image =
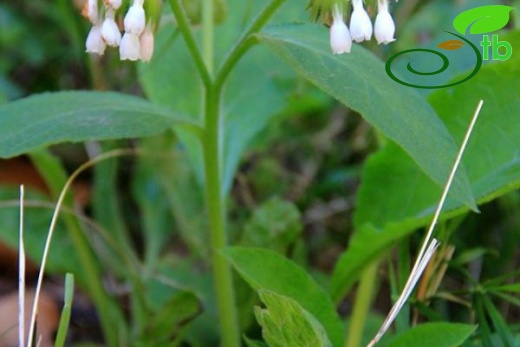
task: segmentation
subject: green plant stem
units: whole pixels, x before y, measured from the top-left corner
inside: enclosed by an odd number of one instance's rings
[[[218,251],[228,245],[225,220],[226,216],[225,197],[221,188],[223,159],[222,151],[223,147],[223,129],[221,111],[221,103],[223,88],[228,75],[241,58],[256,41],[253,37],[267,22],[277,10],[286,0],[273,0],[264,8],[237,42],[231,49],[220,68],[216,79],[212,80],[214,53],[213,20],[214,0],[205,0],[203,10],[203,54],[201,54],[179,0],[169,0],[173,12],[205,87],[205,134],[201,137],[203,148],[205,179],[206,201],[210,230],[210,238],[214,281],[220,324],[221,347],[240,347],[240,335],[231,267],[225,259],[218,255]]]
[[[400,293],[405,287],[409,272],[411,268],[410,247],[410,238],[405,238],[398,246],[398,267],[397,274],[395,274],[396,279],[395,281],[395,285],[392,291],[392,295],[398,298]],[[403,305],[399,315],[396,318],[395,322],[396,332],[403,332],[409,329],[410,325],[410,305],[408,301]],[[393,297],[391,301],[394,301]]]
[[[214,33],[213,35],[214,27],[214,0],[204,0],[203,3],[202,21],[203,29],[203,57],[208,71],[210,75],[213,73],[214,57]]]
[[[345,347],[359,347],[361,344],[366,321],[368,316],[369,309],[371,304],[376,280],[379,262],[376,261],[365,269],[360,280],[360,283],[357,292],[352,315],[351,314],[350,323],[348,331],[348,336],[345,342]]]
[[[287,0],[273,0],[263,9],[235,44],[230,50],[219,69],[215,80],[215,84],[218,90],[221,88],[229,74],[241,58],[257,41],[254,37],[254,34],[258,33],[280,7]]]
[[[180,0],[169,0],[170,5],[173,13],[177,21],[178,26],[185,41],[188,49],[193,59],[202,81],[206,89],[210,87],[212,83],[212,79],[202,55],[198,47],[190,25],[187,17],[179,1]]]
[[[206,92],[206,135],[203,142],[205,170],[206,198],[210,230],[210,236],[212,255],[214,280],[220,323],[221,347],[240,347],[240,336],[231,268],[230,264],[218,254],[219,250],[228,245],[225,223],[225,204],[221,188],[222,129],[220,109],[221,92],[212,88]]]

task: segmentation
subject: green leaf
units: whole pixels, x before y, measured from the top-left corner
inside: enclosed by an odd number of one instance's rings
[[[252,340],[246,337],[244,337],[244,341],[245,341],[247,347],[268,347],[268,345],[261,341]]]
[[[308,312],[304,309],[294,300],[290,298],[270,291],[260,290],[259,294],[262,301],[266,306],[266,309],[255,307],[255,316],[262,328],[263,337],[270,347],[332,347],[332,346],[322,325]]]
[[[516,283],[514,284],[508,284],[497,286],[490,287],[486,288],[486,290],[493,291],[503,291],[516,292],[520,293],[520,283]]]
[[[0,106],[0,157],[11,157],[40,147],[68,141],[75,142],[90,140],[97,140],[148,136],[162,132],[176,124],[182,123],[188,125],[195,126],[185,119],[174,115],[171,111],[154,105],[147,101],[136,97],[110,92],[98,92],[72,91],[70,92],[47,93],[33,96]]]
[[[504,346],[515,346],[515,341],[514,343],[515,338],[510,328],[506,322],[504,318],[496,307],[487,295],[479,295],[478,300],[482,300],[483,305],[489,318],[489,320],[493,325],[495,331],[499,337],[501,341]]]
[[[354,46],[351,53],[346,55],[333,55],[330,51],[327,29],[316,25],[287,25],[269,29],[258,36],[260,40],[270,46],[274,52],[305,77],[324,91],[359,113],[379,131],[392,140],[398,143],[439,186],[444,185],[457,152],[457,148],[448,132],[433,110],[421,96],[413,89],[396,84],[386,74],[384,64],[369,51],[358,45]],[[451,195],[473,208],[477,209],[463,167],[455,180]]]
[[[171,297],[167,302],[162,305],[160,310],[153,315],[146,329],[143,333],[143,339],[154,345],[166,342],[172,338],[181,328],[196,317],[201,312],[202,308],[198,298],[191,292],[184,291],[182,292],[178,292]]]
[[[406,232],[406,230],[398,229],[393,229],[383,232],[381,232],[372,225],[367,224],[356,230],[349,243],[349,248],[340,257],[337,262],[333,273],[330,280],[329,291],[332,298],[335,303],[339,303],[354,284],[361,274],[364,268],[380,257],[382,253],[399,240]]]
[[[262,249],[233,247],[225,249],[222,253],[232,264],[239,273],[254,290],[266,289],[288,297],[296,301],[304,309],[314,316],[323,326],[334,346],[341,346],[344,334],[343,325],[328,295],[302,268],[275,252]]]
[[[520,147],[520,126],[517,116],[520,111],[520,68],[516,57],[505,62],[484,66],[474,78],[458,86],[437,91],[429,99],[457,141],[461,142],[479,99],[484,99],[485,103],[463,159],[475,195],[479,203],[484,203],[520,187],[520,161],[517,154]],[[335,300],[339,300],[355,281],[368,260],[377,259],[396,242],[416,229],[429,223],[443,190],[430,180],[396,144],[388,143],[385,148],[369,158],[365,165],[357,198],[354,220],[356,231],[351,241],[351,247],[341,256],[331,281],[331,292]],[[448,198],[441,216],[441,221],[465,213],[467,209],[455,200]],[[507,38],[509,42],[520,42],[520,31]]]
[[[514,9],[513,7],[501,5],[490,5],[486,6],[482,6],[467,10],[459,14],[453,21],[453,25],[456,30],[464,36],[469,28],[469,34],[483,34],[493,32],[501,29],[505,27],[509,21],[509,12]]]
[[[392,339],[388,345],[388,347],[408,347],[413,346],[436,347],[459,347],[475,330],[477,326],[457,323],[426,323],[417,326],[414,328],[404,333],[399,335]]]
[[[277,198],[272,198],[254,211],[252,218],[245,225],[242,243],[245,246],[250,246],[268,248],[283,253],[290,244],[294,243],[300,234],[303,228],[300,213],[294,204]]]

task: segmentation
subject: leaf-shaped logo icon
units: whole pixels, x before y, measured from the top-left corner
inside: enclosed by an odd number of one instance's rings
[[[509,13],[513,8],[513,7],[502,5],[490,5],[486,6],[483,6],[468,10],[461,13],[453,20],[453,25],[456,30],[464,36],[468,30],[470,34],[484,34],[499,30],[506,26],[509,21]]]
[[[465,43],[459,40],[448,40],[438,44],[437,47],[446,50],[457,50],[461,48],[464,44]]]

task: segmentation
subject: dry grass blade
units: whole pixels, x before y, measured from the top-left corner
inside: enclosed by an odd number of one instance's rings
[[[19,346],[23,347],[25,343],[24,341],[25,335],[25,251],[23,229],[24,231],[24,197],[25,193],[23,184],[20,187],[20,200],[19,205],[20,209],[19,216],[20,214],[19,231],[19,278],[18,299],[19,303],[18,318],[18,326]]]
[[[99,162],[107,159],[124,155],[136,155],[136,150],[115,150],[106,153],[81,165],[69,178],[65,184],[58,198],[47,236],[42,257],[36,288],[32,310],[27,342],[27,347],[31,347],[31,341],[33,340],[36,321],[36,317],[38,313],[38,303],[42,285],[45,267],[53,235],[60,210],[66,195],[70,188],[75,178],[83,171]]]
[[[404,304],[409,297],[429,261],[433,255],[438,245],[438,241],[435,239],[431,240],[431,238],[449,191],[470,137],[483,105],[483,100],[480,100],[474,113],[454,163],[440,199],[432,221],[430,225],[415,263],[401,294],[388,315],[377,334],[369,343],[366,347],[371,347],[375,345],[387,331],[395,319]]]

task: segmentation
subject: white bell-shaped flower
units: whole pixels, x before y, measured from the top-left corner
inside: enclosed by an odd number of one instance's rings
[[[123,36],[120,46],[120,60],[128,60],[135,61],[140,59],[140,41],[138,36],[134,34],[126,32]]]
[[[91,53],[95,53],[101,55],[103,55],[106,47],[106,44],[102,37],[101,32],[101,25],[96,25],[91,28],[86,41],[86,52]]]
[[[335,54],[349,53],[351,49],[352,43],[352,39],[350,33],[346,24],[344,23],[343,18],[341,11],[338,6],[335,6],[332,14],[333,22],[330,28],[330,43],[332,51]]]
[[[143,7],[143,0],[135,0],[133,4],[129,9],[124,19],[124,27],[126,32],[134,34],[139,35],[144,31],[145,27],[145,13]]]
[[[102,36],[108,46],[119,46],[121,39],[121,34],[117,25],[114,19],[115,14],[113,9],[107,8],[104,21],[102,25]]]
[[[350,27],[350,33],[353,40],[357,42],[361,42],[365,40],[370,40],[373,32],[372,23],[368,14],[365,10],[363,4],[363,0],[353,0],[353,12],[351,16]]]
[[[394,35],[395,33],[395,25],[393,20],[389,12],[388,8],[388,4],[387,0],[379,0],[378,3],[378,12],[375,23],[374,33],[378,44],[384,43],[385,44],[395,41]]]
[[[145,30],[140,37],[140,56],[141,60],[145,62],[149,62],[151,59],[153,54],[154,48],[154,38],[152,29],[150,23],[145,29]]]

